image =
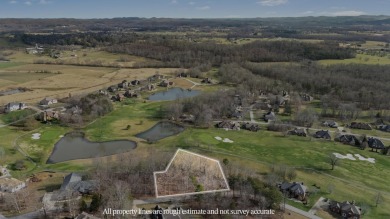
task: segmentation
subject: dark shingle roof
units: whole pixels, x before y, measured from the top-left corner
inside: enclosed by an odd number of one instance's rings
[[[385,148],[383,142],[380,140],[376,138],[369,138],[368,140],[368,144],[370,148],[377,149],[383,149]]]

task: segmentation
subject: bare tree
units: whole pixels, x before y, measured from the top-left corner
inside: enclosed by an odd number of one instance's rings
[[[297,173],[295,169],[293,168],[288,168],[287,171],[287,177],[290,181],[294,180],[297,176]]]
[[[340,159],[335,155],[333,154],[334,153],[330,154],[328,158],[330,159],[328,160],[331,166],[331,170],[334,170],[334,168],[338,163]]]

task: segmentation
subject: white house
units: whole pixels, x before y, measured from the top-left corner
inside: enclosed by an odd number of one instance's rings
[[[26,186],[25,182],[18,180],[14,178],[1,178],[0,181],[0,192],[9,192],[11,193],[16,192],[26,187]]]
[[[44,52],[44,48],[40,46],[37,44],[36,43],[35,47],[32,47],[26,48],[26,53],[31,54],[40,54]]]
[[[12,102],[5,105],[4,110],[5,113],[12,112],[12,111],[21,110],[26,108],[26,104],[21,102]]]
[[[53,98],[45,97],[47,98],[45,98],[42,100],[40,102],[41,105],[49,105],[53,104],[58,103],[58,100]]]

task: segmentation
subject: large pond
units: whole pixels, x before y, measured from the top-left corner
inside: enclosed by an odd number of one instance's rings
[[[171,88],[170,90],[158,92],[148,97],[150,98],[147,99],[154,101],[170,101],[183,98],[187,98],[196,96],[200,94],[202,92],[198,90],[190,90],[179,88]]]
[[[132,141],[128,140],[120,140],[101,142],[91,142],[84,138],[84,134],[79,132],[73,132],[67,134],[63,137],[56,143],[53,151],[47,162],[49,164],[57,163],[71,160],[92,158],[112,155],[130,151],[131,150],[136,148],[136,143]]]
[[[184,131],[185,127],[169,122],[160,122],[148,130],[143,132],[136,135],[136,137],[144,139],[148,141],[157,141],[164,138],[178,134]]]

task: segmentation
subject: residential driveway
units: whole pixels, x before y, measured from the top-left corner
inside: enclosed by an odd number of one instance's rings
[[[296,208],[290,205],[287,204],[285,205],[286,209],[287,209],[294,212],[309,218],[312,219],[321,219],[321,218],[315,215],[308,212],[303,211],[303,210]],[[281,204],[282,209],[283,207],[283,205],[285,204]]]
[[[328,203],[323,201],[326,199],[322,197],[321,196],[318,200],[309,211],[309,213],[314,214],[319,210],[325,206],[329,205],[328,204]]]

